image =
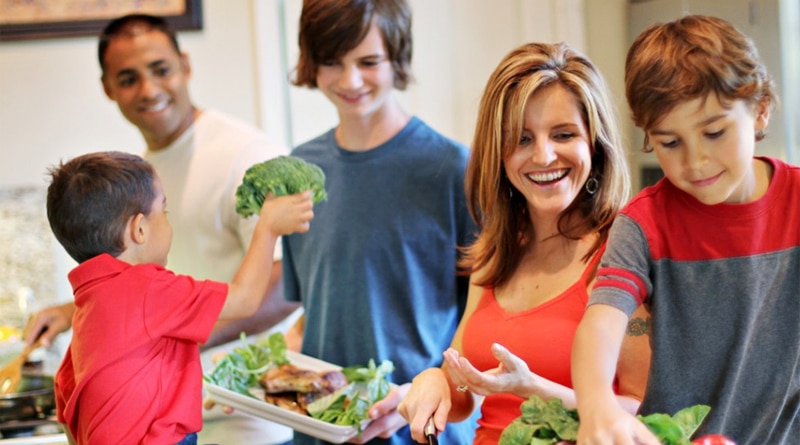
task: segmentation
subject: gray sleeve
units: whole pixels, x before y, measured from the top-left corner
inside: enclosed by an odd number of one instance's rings
[[[606,304],[618,308],[630,316],[652,291],[652,285],[650,277],[650,256],[646,237],[640,226],[633,220],[625,215],[619,215],[615,220],[610,231],[606,249],[600,263],[595,286],[591,292],[588,305],[597,304]]]

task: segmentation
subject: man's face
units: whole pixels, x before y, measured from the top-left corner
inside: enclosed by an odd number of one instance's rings
[[[193,107],[189,98],[188,85],[190,70],[187,57],[177,52],[166,34],[155,30],[143,30],[132,36],[125,35],[114,38],[108,46],[104,61],[105,71],[102,80],[105,93],[111,100],[115,101],[125,118],[138,128],[147,142],[148,148],[156,150],[163,148],[176,139],[193,121]]]

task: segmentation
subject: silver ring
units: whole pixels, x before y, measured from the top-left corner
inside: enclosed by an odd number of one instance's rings
[[[468,386],[466,385],[458,385],[456,389],[457,389],[458,392],[467,392],[468,390]]]

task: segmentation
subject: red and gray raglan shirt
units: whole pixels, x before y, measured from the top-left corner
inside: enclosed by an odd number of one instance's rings
[[[697,434],[723,433],[740,445],[800,445],[800,168],[772,158],[758,157],[773,166],[773,175],[766,194],[753,203],[704,205],[665,179],[638,194],[623,210],[614,223],[589,304],[609,304],[631,314],[639,303],[652,306],[652,364],[646,393],[640,413],[671,413],[696,404],[708,404],[712,410]]]

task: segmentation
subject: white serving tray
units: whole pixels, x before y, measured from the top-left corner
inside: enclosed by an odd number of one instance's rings
[[[251,388],[250,392],[257,398],[252,398],[209,383],[204,381],[205,388],[209,397],[217,404],[229,406],[239,411],[285,425],[299,432],[333,443],[344,443],[357,435],[358,431],[355,427],[336,425],[271,404],[264,400],[264,390],[260,388]],[[291,351],[287,351],[286,355],[290,362],[298,367],[315,371],[339,370],[341,367],[312,357]],[[365,421],[361,428],[365,428],[369,421]]]

